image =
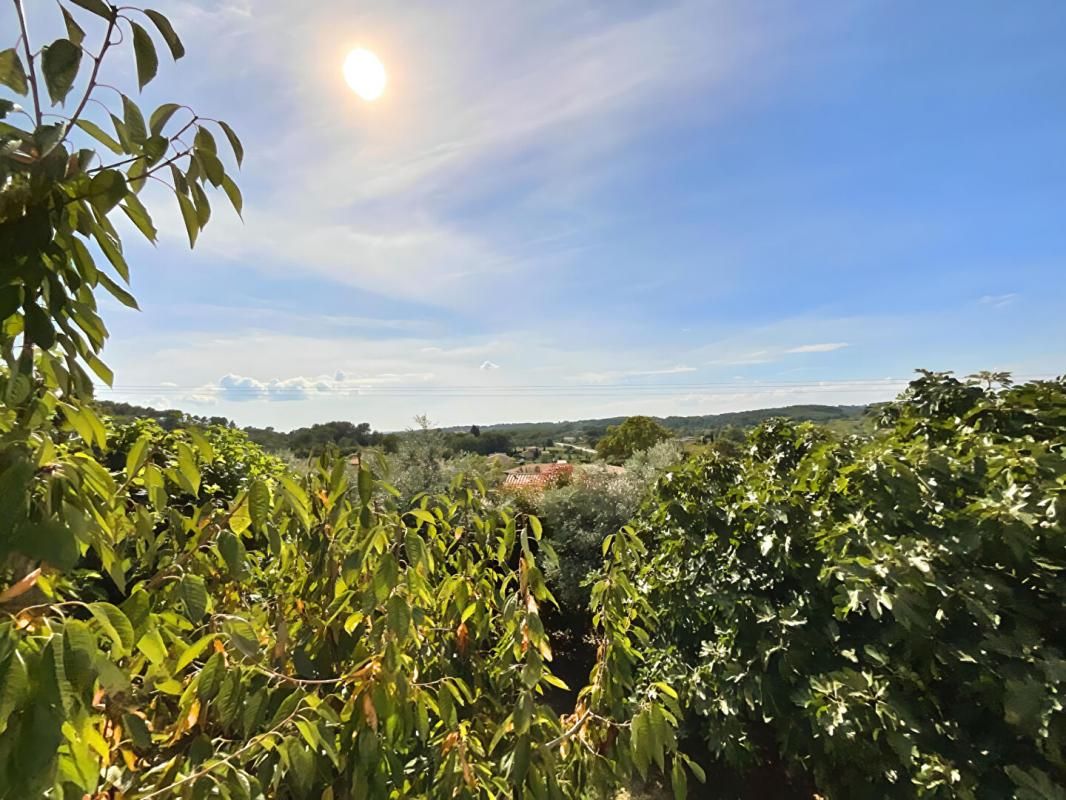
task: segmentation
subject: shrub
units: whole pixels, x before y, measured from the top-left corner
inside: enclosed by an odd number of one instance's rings
[[[1066,625],[1064,621],[1066,553],[1066,382],[1040,382],[996,391],[925,372],[897,402],[883,409],[881,428],[872,438],[835,441],[810,424],[768,423],[752,434],[739,458],[711,455],[665,477],[636,529],[651,553],[628,577],[659,621],[648,651],[647,681],[660,676],[678,688],[691,720],[690,735],[703,739],[718,769],[750,778],[759,770],[776,769],[795,787],[810,783],[828,798],[889,797],[1031,798],[1064,796],[1066,728]]]

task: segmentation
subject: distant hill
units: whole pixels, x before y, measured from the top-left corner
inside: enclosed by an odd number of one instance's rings
[[[449,441],[453,449],[480,452],[507,451],[513,447],[548,446],[568,437],[591,445],[604,435],[608,427],[622,423],[627,417],[618,417],[550,422],[503,423],[477,426],[480,434],[472,436],[469,426],[454,426],[441,429],[450,434]],[[775,417],[826,424],[843,432],[859,432],[867,421],[867,406],[792,405],[788,406],[708,415],[655,417],[657,421],[680,436],[703,436],[729,429],[748,428]],[[301,456],[332,443],[346,453],[367,445],[380,445],[393,450],[404,433],[388,434],[372,430],[369,423],[355,424],[339,420],[284,432],[268,428],[244,427],[252,440],[273,451],[290,450]],[[144,417],[156,418],[166,430],[183,426],[216,424],[238,427],[225,417],[202,417],[175,410],[163,410],[100,400],[97,404],[104,412],[121,419]]]
[[[782,417],[794,420],[859,426],[869,407],[858,405],[795,405],[707,415],[654,417],[659,423],[681,436],[701,436],[728,428],[749,428],[774,417]],[[504,423],[480,426],[482,431],[493,431],[508,434],[516,446],[541,445],[568,436],[594,441],[604,434],[609,426],[620,424],[626,417],[603,418],[546,422]],[[462,425],[444,429],[451,431],[466,430]]]

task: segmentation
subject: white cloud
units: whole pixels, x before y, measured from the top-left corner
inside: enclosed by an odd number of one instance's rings
[[[850,343],[844,342],[832,342],[826,343],[808,344],[790,348],[783,352],[790,354],[831,352],[848,347]]]
[[[996,295],[986,295],[981,297],[978,302],[984,305],[989,305],[995,308],[1001,308],[1013,304],[1019,298],[1019,294],[1015,293],[1008,293]]]
[[[485,360],[480,365],[479,369],[483,371],[494,370],[500,369],[500,365],[493,362],[489,360]]]

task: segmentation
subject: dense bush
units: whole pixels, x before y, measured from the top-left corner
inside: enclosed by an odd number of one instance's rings
[[[649,649],[646,679],[663,678],[680,690],[694,739],[702,739],[720,776],[732,773],[749,782],[768,769],[794,788],[832,798],[886,797],[1059,798],[1066,796],[1066,718],[1062,706],[1066,683],[1066,530],[1066,382],[1039,382],[996,391],[936,374],[923,374],[897,402],[883,409],[881,427],[873,437],[834,441],[816,427],[778,421],[756,430],[738,458],[710,455],[666,476],[635,530],[650,551],[628,578],[659,623]]]

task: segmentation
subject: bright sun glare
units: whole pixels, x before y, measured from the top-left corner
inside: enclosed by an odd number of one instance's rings
[[[362,48],[358,48],[351,51],[346,58],[343,67],[344,77],[351,88],[358,96],[367,101],[374,101],[381,96],[385,88],[387,80],[386,72],[382,63],[374,53]]]

